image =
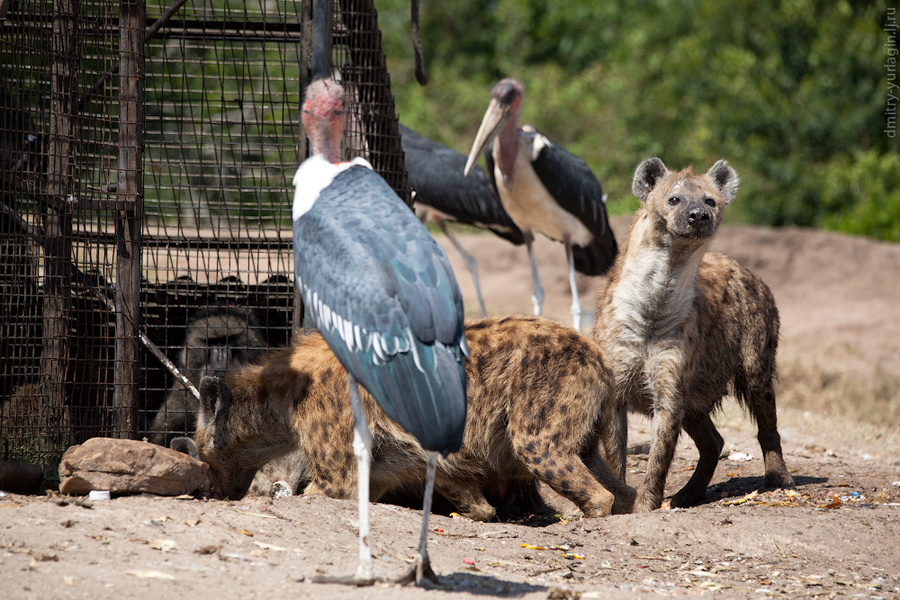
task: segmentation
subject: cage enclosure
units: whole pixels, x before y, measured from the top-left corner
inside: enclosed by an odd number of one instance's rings
[[[299,115],[303,91],[315,69],[340,78],[349,94],[350,112],[344,139],[346,157],[364,155],[404,199],[409,197],[396,117],[373,1],[196,1],[6,0],[0,13],[0,395],[0,460],[55,466],[66,447],[94,436],[145,438],[160,443],[191,430],[196,398],[188,383],[288,342],[301,323],[302,310],[292,282],[291,177],[307,151]]]

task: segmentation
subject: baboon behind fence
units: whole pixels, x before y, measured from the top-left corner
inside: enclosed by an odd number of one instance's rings
[[[174,363],[196,387],[205,376],[223,376],[228,367],[253,361],[266,349],[267,344],[252,312],[245,309],[213,309],[195,314],[188,322],[183,346]],[[188,389],[176,381],[162,406],[157,413],[149,429],[148,441],[166,446],[173,436],[192,434],[199,406],[198,401]]]

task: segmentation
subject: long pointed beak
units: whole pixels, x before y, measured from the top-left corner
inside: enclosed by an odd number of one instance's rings
[[[504,126],[510,117],[511,113],[508,106],[503,106],[497,100],[492,99],[484,116],[466,163],[463,176],[467,176],[471,171],[484,149],[496,135],[499,130]]]

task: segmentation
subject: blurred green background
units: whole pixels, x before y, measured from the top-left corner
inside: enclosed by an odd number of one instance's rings
[[[798,225],[900,241],[900,146],[896,123],[897,85],[897,9],[887,2],[864,2],[791,0],[779,2],[692,0],[656,0],[625,3],[584,0],[424,0],[420,11],[428,84],[424,89],[415,81],[408,0],[375,0],[401,122],[463,153],[468,153],[495,81],[511,76],[524,82],[523,123],[530,123],[589,162],[608,193],[610,213],[631,213],[638,206],[630,191],[633,169],[644,157],[660,156],[671,169],[691,164],[703,171],[717,159],[726,158],[741,175],[742,189],[728,216],[730,220],[776,226]]]

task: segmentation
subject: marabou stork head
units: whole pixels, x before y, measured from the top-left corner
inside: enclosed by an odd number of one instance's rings
[[[302,122],[311,146],[311,154],[319,154],[324,156],[329,162],[334,163],[340,162],[340,144],[345,122],[345,94],[342,86],[334,81],[325,79],[319,79],[314,81],[307,87],[302,112]]]
[[[512,119],[517,122],[522,97],[523,85],[515,79],[506,78],[494,85],[491,91],[491,99],[472,147],[464,171],[464,176],[469,174],[486,146],[490,143],[501,129]]]

